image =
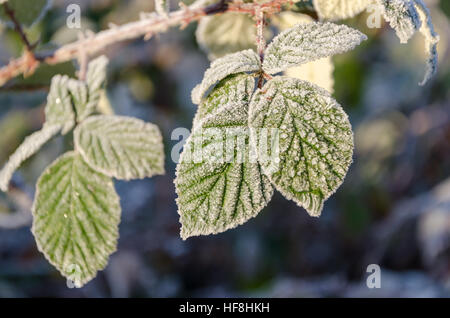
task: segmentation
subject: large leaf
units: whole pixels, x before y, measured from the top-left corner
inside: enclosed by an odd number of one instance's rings
[[[202,49],[208,53],[208,57],[212,60],[223,56],[227,54],[248,49],[256,49],[256,24],[250,16],[240,13],[229,12],[220,15],[210,16],[202,18],[199,23],[197,28],[196,35],[197,41]]]
[[[198,104],[210,88],[218,82],[230,75],[245,72],[253,73],[260,71],[260,59],[256,52],[252,50],[246,50],[227,55],[212,62],[210,68],[206,70],[202,82],[193,89],[192,94],[192,99],[193,103]]]
[[[255,84],[255,78],[251,75],[240,73],[239,74],[231,75],[221,81],[212,91],[198,106],[198,109],[192,126],[196,126],[198,122],[210,114],[214,113],[220,108],[233,102],[248,103],[250,97],[254,90]]]
[[[268,179],[262,172],[261,166],[250,156],[247,102],[244,98],[241,103],[234,102],[222,107],[199,123],[186,143],[177,168],[175,183],[178,196],[177,201],[182,226],[181,237],[185,239],[191,236],[214,234],[233,228],[256,216],[271,199],[273,189]]]
[[[9,183],[13,174],[20,166],[25,160],[29,158],[33,155],[49,140],[58,133],[61,129],[61,125],[49,125],[47,124],[40,130],[36,132],[25,138],[24,142],[22,143],[10,157],[8,161],[5,165],[0,172],[0,190],[7,192]]]
[[[14,10],[14,15],[17,21],[21,24],[28,27],[41,19],[51,5],[52,1],[50,0],[8,0],[7,2],[10,9]],[[0,20],[6,21],[8,25],[13,26],[11,23],[9,18],[5,12],[4,8],[0,4]]]
[[[279,34],[269,45],[266,50],[263,65],[264,71],[270,74],[274,74],[285,70],[291,67],[314,61],[319,59],[348,51],[352,49],[366,39],[366,36],[360,32],[344,25],[339,25],[331,23],[310,23],[308,24],[300,24]]]
[[[75,142],[75,148],[79,150],[82,156],[91,167],[103,173],[108,176],[126,180],[138,178],[143,178],[164,173],[164,153],[161,133],[156,125],[134,118],[120,116],[102,115],[89,117],[77,127],[74,134]]]
[[[52,78],[51,85],[49,93],[47,97],[47,104],[45,110],[46,119],[46,123],[50,125],[60,125],[62,128],[62,133],[65,134],[73,128],[75,124],[75,115],[72,104],[71,98],[68,87],[69,77],[65,75],[63,76],[57,75]]]
[[[39,179],[35,201],[33,207],[33,222],[32,231],[34,235],[39,249],[54,266],[66,277],[74,282],[76,286],[80,287],[96,276],[97,272],[106,266],[110,254],[116,250],[121,210],[118,197],[111,179],[95,171],[84,162],[80,155],[74,152],[69,152],[62,156],[49,166]]]
[[[250,106],[249,122],[252,129],[252,144],[259,144],[263,141],[259,133],[261,128],[276,129],[276,133],[280,136],[278,166],[269,161],[262,162],[264,171],[275,186],[286,198],[293,200],[308,211],[313,216],[319,216],[323,207],[323,203],[339,186],[342,182],[352,161],[353,145],[353,135],[347,116],[338,103],[332,98],[328,92],[308,82],[296,79],[284,77],[277,77],[269,82],[253,96]]]
[[[317,12],[320,19],[323,20],[336,21],[338,20],[350,18],[355,16],[366,9],[374,0],[313,0],[314,6]]]

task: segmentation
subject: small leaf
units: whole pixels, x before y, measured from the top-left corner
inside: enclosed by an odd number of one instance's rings
[[[219,15],[205,17],[200,20],[196,32],[196,39],[202,49],[207,53],[209,58],[212,60],[219,58],[227,54],[248,49],[256,50],[256,25],[250,16],[240,13],[229,12]]]
[[[249,102],[249,97],[253,93],[255,86],[255,78],[251,75],[243,73],[231,75],[224,79],[217,85],[215,87],[207,97],[203,99],[198,108],[193,125],[194,127],[203,119],[208,115],[213,113],[222,107],[233,102]]]
[[[202,98],[210,88],[218,82],[230,75],[243,72],[258,72],[260,69],[260,60],[258,55],[252,50],[246,50],[227,55],[212,62],[210,68],[206,71],[202,82],[193,89],[192,94],[192,100],[194,104],[199,104]]]
[[[428,81],[437,71],[438,62],[438,58],[437,45],[440,39],[439,35],[436,33],[432,22],[430,13],[428,9],[422,1],[423,0],[416,0],[416,8],[418,12],[421,23],[422,21],[420,31],[425,38],[425,50],[428,55],[426,70],[426,73],[423,80],[418,84],[422,86],[425,85]]]
[[[156,125],[134,118],[120,116],[102,115],[89,117],[76,128],[74,133],[75,147],[80,153],[86,162],[94,169],[108,176],[126,180],[140,178],[150,177],[154,175],[164,173],[164,152],[161,133]]]
[[[365,10],[374,0],[314,0],[314,7],[318,15],[321,20],[335,21],[349,18],[353,17]]]
[[[383,14],[387,22],[389,22],[391,27],[395,29],[396,33],[399,38],[401,43],[407,43],[416,31],[421,26],[421,22],[418,14],[414,6],[414,2],[409,0],[378,0],[381,5],[383,10]]]
[[[14,10],[14,15],[17,21],[22,25],[29,27],[40,20],[45,14],[52,4],[52,0],[8,0],[7,2],[10,9]],[[14,27],[5,11],[3,7],[0,7],[0,20],[7,22],[8,26]]]
[[[184,240],[192,236],[214,234],[222,232],[242,224],[259,213],[272,197],[273,189],[268,179],[262,172],[261,167],[254,159],[253,163],[250,156],[248,120],[248,97],[240,102],[233,102],[221,107],[214,113],[207,116],[194,130],[186,143],[178,165],[175,181],[181,226],[181,236]]]
[[[11,156],[6,164],[0,172],[0,190],[5,192],[8,190],[8,186],[12,176],[22,163],[36,153],[41,147],[61,130],[61,126],[57,124],[55,125],[51,125],[47,124],[40,130],[36,132],[25,138],[24,142],[21,144]]]
[[[288,68],[317,60],[322,58],[349,51],[366,39],[367,37],[360,32],[344,25],[339,25],[331,23],[311,23],[309,24],[300,24],[279,34],[269,45],[266,50],[263,65],[264,71],[270,74],[275,74]]]
[[[73,79],[69,79],[68,84],[68,89],[70,93],[72,98],[72,102],[76,112],[79,122],[85,118],[90,115],[87,109],[88,104],[89,92],[87,84],[84,82]]]
[[[334,76],[333,78],[334,66],[331,57],[327,57],[295,67],[290,68],[285,71],[285,76],[301,79],[317,85],[325,89],[331,93],[334,91]],[[277,15],[273,22],[281,31],[291,28],[298,24],[302,24],[313,23],[314,21],[311,17],[305,14],[297,13],[289,11],[285,11]]]
[[[295,201],[298,205],[303,206],[311,216],[319,216],[323,207],[323,203],[341,184],[352,161],[353,145],[353,137],[351,127],[346,114],[328,92],[310,83],[301,80],[284,77],[275,77],[253,96],[250,105],[249,123],[252,128],[251,143],[255,145],[260,143],[261,137],[259,133],[260,128],[276,129],[279,136],[279,160],[277,166],[269,161],[262,162],[263,169],[275,187],[288,199]]]
[[[62,128],[62,134],[66,134],[68,132],[74,127],[75,123],[75,116],[72,105],[71,98],[68,87],[69,77],[65,75],[63,76],[57,75],[52,78],[52,80],[49,93],[47,97],[47,104],[45,108],[46,123],[50,125],[60,125]]]
[[[32,231],[40,251],[44,254],[48,261],[58,269],[62,275],[73,281],[77,287],[80,287],[95,277],[97,272],[106,266],[110,255],[116,250],[121,210],[118,196],[112,180],[90,168],[76,152],[69,152],[59,158],[47,168],[38,180],[36,195],[32,210],[33,216],[33,222]]]
[[[78,120],[82,121],[94,112],[99,102],[106,83],[107,67],[109,61],[106,56],[103,55],[89,62],[86,74],[86,82],[88,86],[89,95],[88,102],[86,106],[82,112],[78,114]]]

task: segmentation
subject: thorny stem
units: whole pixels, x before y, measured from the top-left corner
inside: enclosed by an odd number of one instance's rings
[[[0,86],[4,85],[9,80],[21,74],[32,74],[40,63],[57,64],[75,59],[80,56],[80,50],[84,49],[87,56],[94,56],[102,52],[109,46],[116,43],[141,37],[147,35],[165,32],[168,28],[178,26],[185,27],[193,21],[197,21],[207,15],[213,15],[228,12],[237,12],[246,13],[254,16],[258,10],[263,12],[267,15],[272,14],[281,10],[281,6],[292,2],[292,0],[272,0],[262,4],[254,3],[244,3],[239,0],[221,0],[220,2],[207,6],[197,8],[192,6],[188,7],[183,7],[179,10],[171,12],[166,16],[161,16],[153,14],[138,21],[131,22],[123,25],[104,30],[63,46],[54,51],[38,54],[34,54],[28,51],[21,57],[10,61],[8,65],[0,68]]]

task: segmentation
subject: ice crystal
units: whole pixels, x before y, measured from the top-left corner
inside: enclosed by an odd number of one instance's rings
[[[410,0],[379,0],[383,9],[383,14],[386,20],[396,32],[396,33],[399,38],[401,43],[407,43],[414,33],[420,28],[421,24],[419,17],[414,5],[414,1]]]
[[[212,62],[210,68],[206,71],[202,82],[193,89],[192,94],[192,100],[194,104],[199,104],[202,98],[209,89],[218,82],[230,75],[243,72],[256,72],[260,70],[260,60],[258,55],[252,50],[246,50],[230,54],[225,56]]]
[[[75,114],[73,110],[71,98],[68,87],[69,77],[65,75],[64,76],[56,75],[52,79],[49,93],[47,97],[47,104],[45,110],[46,122],[50,125],[61,125],[62,129],[62,133],[65,134],[73,128],[75,124]]]
[[[265,58],[263,64],[264,71],[270,74],[274,74],[285,70],[291,67],[297,66],[323,58],[348,51],[352,49],[366,39],[366,36],[360,32],[344,25],[339,25],[331,23],[312,23],[308,24],[300,24],[279,34],[268,46],[265,52]]]
[[[353,145],[353,135],[347,116],[338,103],[332,98],[328,92],[315,85],[302,80],[284,77],[276,77],[255,93],[250,103],[249,120],[251,131],[251,143],[256,144],[260,143],[261,138],[258,132],[260,128],[276,128],[280,130],[279,153],[279,161],[278,169],[274,169],[270,162],[262,163],[263,169],[275,187],[287,198],[293,200],[298,204],[306,209],[311,216],[319,216],[325,200],[336,191],[342,182],[352,161]]]
[[[164,173],[164,157],[162,137],[158,127],[150,123],[146,123],[141,120],[129,117],[104,115],[90,117],[77,127],[74,133],[75,147],[90,166],[96,170],[101,172],[108,176],[126,180],[138,178],[142,178]]]

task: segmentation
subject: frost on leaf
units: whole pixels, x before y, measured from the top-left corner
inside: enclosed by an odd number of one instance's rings
[[[313,0],[314,6],[317,13],[320,19],[323,20],[335,21],[349,18],[353,17],[365,10],[374,0]]]
[[[47,97],[47,103],[45,110],[46,124],[53,125],[60,125],[62,130],[62,134],[65,134],[73,128],[75,124],[75,114],[73,110],[71,98],[68,87],[69,77],[67,76],[55,75],[52,79],[49,93]]]
[[[288,68],[310,62],[337,54],[343,53],[352,49],[366,39],[366,36],[360,32],[344,25],[340,25],[329,23],[320,23],[300,24],[279,34],[269,45],[266,50],[263,65],[264,71],[270,74],[275,74]]]
[[[161,133],[156,125],[134,118],[120,116],[102,115],[92,116],[87,119],[77,127],[74,133],[75,147],[80,153],[86,162],[94,169],[108,176],[126,180],[140,178],[151,177],[151,176],[164,173],[164,153]]]
[[[222,107],[233,102],[241,102],[248,103],[250,97],[254,90],[255,84],[254,76],[243,73],[231,75],[219,82],[207,97],[203,99],[199,105],[193,124],[194,128],[206,116],[215,112]]]
[[[353,145],[353,135],[347,116],[339,104],[324,90],[310,83],[301,80],[284,77],[278,77],[268,83],[253,96],[250,105],[249,123],[252,130],[251,140],[252,144],[259,144],[261,139],[258,128],[270,128],[279,129],[279,164],[275,170],[270,162],[262,162],[263,169],[276,188],[287,198],[292,200],[307,210],[310,215],[319,217],[325,200],[336,191],[342,182],[352,161]]]
[[[9,183],[13,174],[20,166],[25,160],[29,158],[37,152],[43,145],[60,131],[61,127],[60,125],[51,125],[47,124],[40,130],[36,132],[25,138],[24,142],[22,143],[10,157],[8,161],[5,165],[0,172],[0,190],[7,192]]]
[[[14,15],[17,21],[22,25],[29,27],[40,20],[51,6],[52,2],[51,0],[8,0],[7,2],[10,9],[14,10]],[[10,21],[10,19],[5,12],[3,7],[0,5],[0,20],[7,22],[8,26],[15,27]]]
[[[94,112],[100,100],[105,84],[106,80],[108,60],[106,56],[103,55],[91,61],[88,66],[86,76],[86,83],[88,87],[88,102],[84,108],[79,110],[78,119],[79,121],[83,120]]]
[[[234,102],[222,107],[199,123],[186,143],[178,165],[175,182],[177,195],[177,201],[182,227],[180,236],[184,239],[192,236],[214,234],[222,232],[242,224],[259,213],[264,206],[269,202],[273,193],[273,189],[267,177],[262,173],[260,165],[254,160],[250,161],[248,118],[248,103],[246,99],[241,102]]]
[[[74,282],[75,286],[80,287],[96,276],[97,271],[101,270],[106,266],[110,254],[116,250],[121,210],[118,196],[114,188],[113,181],[108,177],[90,168],[76,152],[69,152],[59,158],[47,168],[38,180],[36,195],[32,210],[33,216],[33,223],[32,230],[39,249],[52,264],[66,277]]]
[[[206,70],[202,82],[193,89],[192,94],[192,100],[194,104],[199,104],[202,98],[213,85],[230,75],[243,72],[258,72],[260,69],[260,60],[258,55],[252,50],[247,50],[229,54],[212,62],[210,68]]]
[[[73,79],[69,79],[67,86],[71,96],[73,105],[75,109],[77,116],[79,122],[87,116],[87,109],[89,98],[89,90],[87,84],[84,82]]]
[[[221,15],[210,16],[202,18],[199,23],[196,32],[196,39],[202,49],[207,53],[209,58],[213,60],[223,56],[227,54],[248,49],[256,49],[255,40],[256,42],[256,26],[251,17],[245,14],[229,12]]]
[[[334,91],[334,77],[333,79],[334,66],[331,57],[327,57],[315,61],[304,64],[300,66],[290,68],[285,71],[285,76],[297,78],[313,83],[325,89],[331,93]],[[314,23],[314,20],[309,16],[304,14],[291,12],[292,11],[285,11],[277,15],[273,22],[281,31],[291,28],[298,24]]]
[[[382,6],[384,16],[386,20],[396,32],[396,33],[399,38],[401,43],[407,43],[410,38],[412,37],[416,30],[420,28],[421,24],[418,14],[415,8],[413,0],[379,0]]]
[[[425,76],[423,80],[420,84],[421,86],[425,85],[430,78],[435,74],[437,70],[438,60],[437,43],[439,42],[439,35],[436,33],[432,22],[430,13],[428,9],[421,0],[416,0],[416,8],[418,12],[420,19],[422,22],[420,32],[424,35],[425,39],[425,50],[428,56],[427,61],[427,65],[426,72]]]

